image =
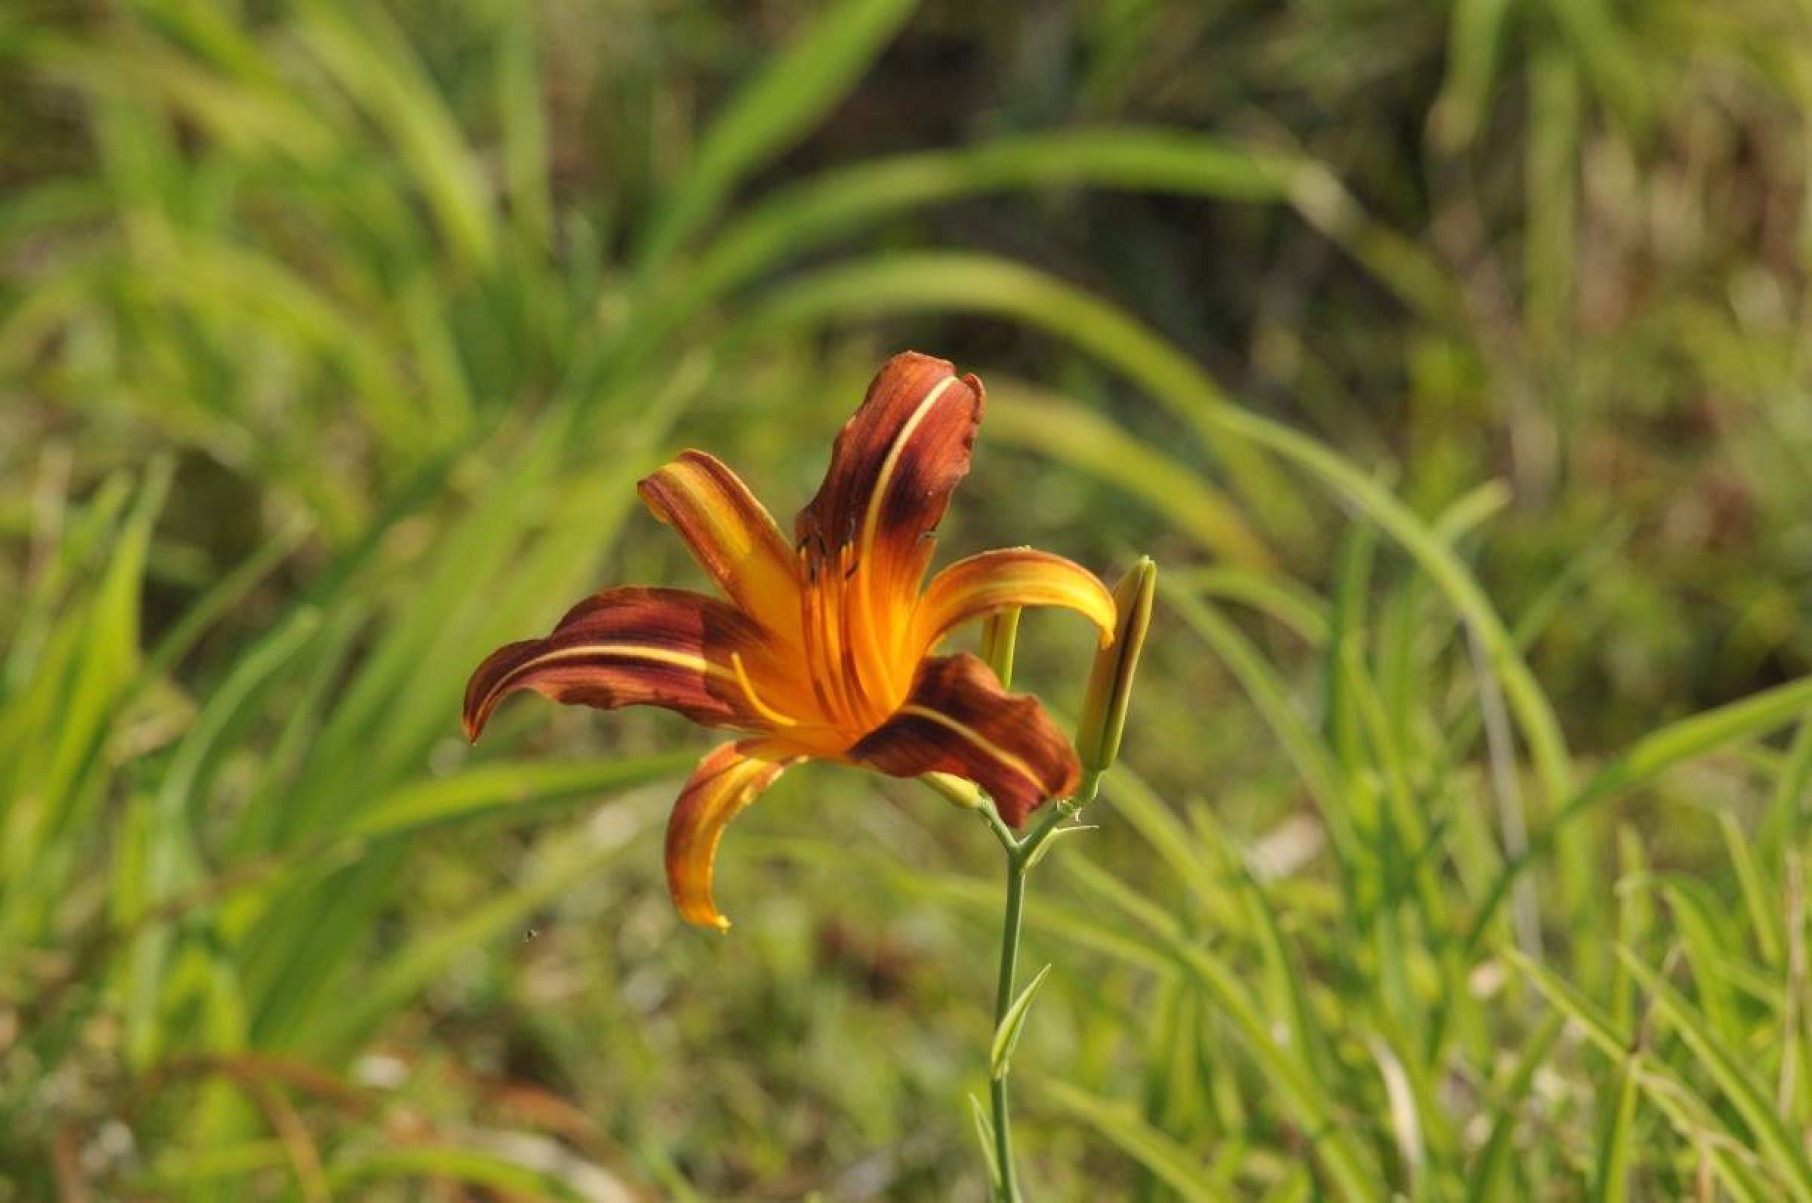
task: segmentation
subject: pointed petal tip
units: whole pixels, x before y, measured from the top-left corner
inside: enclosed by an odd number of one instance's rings
[[[690,900],[683,902],[676,898],[676,908],[682,921],[690,926],[707,930],[719,935],[727,935],[732,925],[730,920],[719,912],[707,901],[704,906],[693,905]]]
[[[472,689],[468,685],[468,696],[462,709],[461,726],[469,745],[477,745],[484,728],[488,717],[482,708],[482,699],[471,697]]]

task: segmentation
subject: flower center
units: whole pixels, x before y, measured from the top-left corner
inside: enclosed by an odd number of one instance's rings
[[[883,643],[889,629],[865,599],[866,566],[859,562],[855,543],[847,536],[833,546],[816,527],[798,544],[805,670],[826,720],[847,734],[852,743],[885,721],[904,698],[904,691],[896,686]]]

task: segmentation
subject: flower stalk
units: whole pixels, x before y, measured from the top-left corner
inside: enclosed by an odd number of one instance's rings
[[[1017,640],[1017,632],[1022,611],[1019,606],[1012,606],[990,615],[984,620],[982,635],[982,659],[993,669],[1003,689],[1011,686]]]
[[[1005,852],[1006,879],[1000,954],[994,1014],[996,1035],[1006,1021],[1014,1002],[1028,876],[1046,843],[1066,828],[1062,826],[1097,796],[1101,772],[1086,769],[1077,794],[1051,805],[1024,836],[1016,836],[989,804],[979,810]],[[1012,1143],[1011,1114],[1007,1067],[1003,1065],[999,1073],[991,1076],[990,1088],[996,1203],[1024,1203],[1018,1187]]]

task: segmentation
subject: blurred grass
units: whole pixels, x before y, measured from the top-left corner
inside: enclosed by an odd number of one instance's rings
[[[810,494],[832,434],[882,355],[908,345],[950,356],[990,381],[993,413],[948,537],[954,548],[1033,541],[1110,572],[1149,549],[1169,581],[1126,752],[1092,821],[1039,869],[1028,958],[1055,963],[1016,1055],[1035,1198],[1779,1199],[1812,1197],[1805,882],[1812,703],[1804,613],[1808,574],[1804,116],[1812,29],[1789,4],[1194,5],[1157,0],[1004,9],[858,0],[723,10],[673,5],[137,2],[0,13],[0,326],[0,1198],[983,1198],[963,1096],[982,1082],[996,887],[983,833],[915,791],[827,767],[786,782],[726,842],[721,889],[743,921],[725,942],[680,929],[658,880],[659,827],[700,735],[664,716],[511,708],[478,754],[458,739],[457,698],[470,665],[606,580],[692,581],[674,545],[633,507],[635,477],[689,442],[723,453],[780,509]],[[1059,709],[1076,704],[1087,642],[1073,623],[1030,617],[1021,674]]]

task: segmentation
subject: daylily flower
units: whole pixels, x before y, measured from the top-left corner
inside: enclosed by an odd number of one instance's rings
[[[665,865],[675,906],[686,921],[726,929],[710,892],[715,851],[726,824],[791,766],[808,759],[838,760],[902,778],[940,772],[968,779],[990,794],[1004,821],[1017,828],[1036,805],[1075,790],[1080,769],[1074,748],[1033,698],[1006,694],[993,672],[974,655],[934,656],[939,641],[958,626],[1008,607],[1063,606],[1086,615],[1110,643],[1117,618],[1113,600],[1099,578],[1065,558],[1025,548],[985,552],[951,564],[920,589],[950,495],[967,471],[984,400],[982,382],[933,357],[907,352],[887,362],[836,439],[825,483],[797,518],[791,542],[736,475],[708,453],[687,451],[639,484],[640,495],[658,519],[672,526],[727,600],[676,589],[632,587],[609,588],[575,605],[546,638],[504,645],[479,665],[467,688],[463,723],[474,741],[503,696],[527,688],[559,701],[609,709],[638,703],[666,707],[699,723],[747,733],[708,752],[683,788],[668,824]]]

